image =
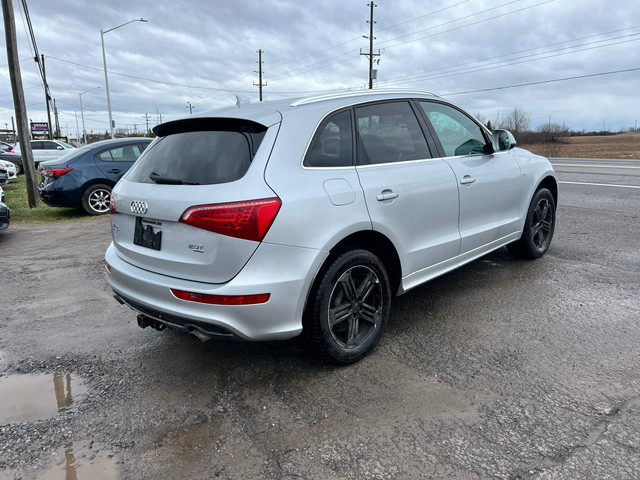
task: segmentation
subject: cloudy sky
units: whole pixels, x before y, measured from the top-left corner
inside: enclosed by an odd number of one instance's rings
[[[83,91],[82,100],[87,130],[106,131],[108,119],[99,29],[106,30],[137,18],[148,19],[147,23],[135,22],[104,35],[112,106],[116,128],[145,129],[147,116],[150,125],[189,114],[189,101],[197,114],[236,103],[236,94],[250,102],[258,102],[258,49],[263,49],[264,100],[314,95],[321,92],[365,88],[368,78],[368,61],[359,51],[368,51],[369,0],[234,0],[156,0],[93,2],[78,0],[27,0],[39,52],[45,55],[47,78],[58,108],[61,131],[76,136],[76,111],[81,130],[79,93]],[[380,51],[376,88],[403,88],[431,91],[471,111],[492,118],[519,105],[531,114],[533,128],[550,120],[576,130],[618,130],[636,126],[640,111],[640,10],[638,0],[433,0],[420,2],[408,0],[376,0],[374,51]],[[14,0],[21,71],[30,120],[47,121],[44,95],[26,31],[21,0]],[[14,116],[4,34],[0,40],[4,54],[0,61],[0,128]]]

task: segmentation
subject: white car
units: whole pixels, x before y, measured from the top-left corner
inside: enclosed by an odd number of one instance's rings
[[[0,165],[2,165],[7,171],[9,180],[13,180],[17,178],[17,169],[15,164],[11,162],[3,160],[0,160]]]
[[[31,146],[35,167],[37,168],[40,162],[48,160],[56,159],[76,148],[62,141],[56,140],[31,140]],[[18,142],[14,147],[13,152],[17,154],[21,153],[20,145]]]

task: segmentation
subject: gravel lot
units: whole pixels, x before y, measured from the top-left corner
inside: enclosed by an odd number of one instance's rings
[[[370,479],[443,478],[462,479],[507,478],[565,479],[588,478],[638,478],[640,467],[640,215],[637,209],[602,210],[560,203],[559,224],[550,252],[535,263],[514,260],[501,250],[396,299],[388,329],[375,353],[352,367],[338,368],[317,364],[298,340],[277,343],[199,342],[195,337],[175,332],[137,328],[134,313],[114,300],[104,280],[103,254],[110,240],[107,217],[50,225],[14,226],[0,235],[0,286],[3,298],[0,320],[0,435],[0,478],[63,478],[71,472],[81,478],[275,478]],[[34,403],[43,403],[53,411],[36,414]],[[35,399],[27,397],[26,383],[36,389]]]

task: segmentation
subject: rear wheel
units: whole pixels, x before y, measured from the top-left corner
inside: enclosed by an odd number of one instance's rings
[[[304,317],[304,331],[313,349],[326,360],[345,365],[353,363],[361,359],[375,347],[381,337],[390,313],[391,294],[388,276],[384,266],[377,256],[366,250],[350,250],[337,257],[324,272],[314,288]]]
[[[108,213],[109,209],[111,190],[110,186],[103,184],[96,184],[88,188],[84,193],[82,197],[82,208],[88,213],[92,215],[100,215]]]
[[[525,224],[521,239],[507,246],[511,254],[519,258],[532,259],[540,258],[545,254],[549,247],[553,236],[555,225],[555,202],[552,194],[548,189],[542,188],[535,193],[530,204],[525,221]]]

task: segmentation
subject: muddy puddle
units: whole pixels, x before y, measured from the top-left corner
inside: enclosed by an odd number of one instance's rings
[[[36,480],[118,480],[120,477],[120,470],[117,457],[107,452],[98,452],[93,449],[91,445],[69,443],[53,455],[54,460],[52,466],[38,475]]]
[[[86,388],[80,379],[69,374],[48,374],[9,375],[0,379],[0,425],[19,422],[30,422],[50,418],[58,413],[68,411],[86,392]]]

